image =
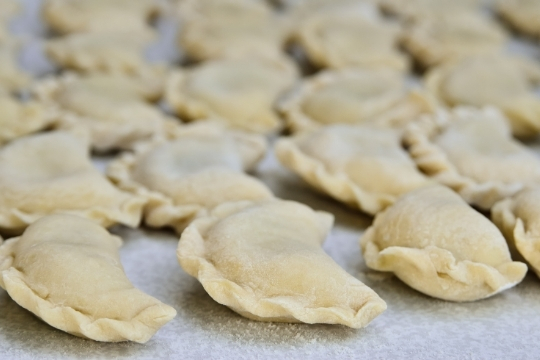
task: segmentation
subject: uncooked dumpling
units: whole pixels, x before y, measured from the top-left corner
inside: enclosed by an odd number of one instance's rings
[[[491,217],[493,221],[499,228],[505,236],[511,250],[516,257],[525,260],[540,278],[540,188],[534,187],[535,188],[524,189],[512,197],[503,200],[494,205],[491,211]]]
[[[0,149],[0,232],[20,233],[23,229],[43,216],[55,213],[70,213],[88,218],[104,226],[109,226],[119,223],[134,227],[139,224],[145,199],[118,190],[92,165],[87,145],[77,137],[65,132],[51,132],[26,137],[15,140]]]
[[[166,137],[171,127],[175,126],[177,121],[169,118],[156,107],[146,102],[158,98],[162,88],[162,74],[148,77],[130,77],[119,75],[92,74],[79,76],[71,73],[67,73],[58,78],[50,78],[42,81],[34,86],[34,93],[41,102],[56,110],[61,118],[61,126],[65,128],[81,127],[90,130],[93,148],[99,151],[105,151],[121,148],[131,148],[136,142],[157,137]]]
[[[53,124],[56,120],[54,114],[41,104],[34,102],[23,103],[11,96],[0,91],[0,146],[7,142],[22,136],[44,129]]]
[[[527,184],[540,182],[540,160],[526,147],[512,138],[506,119],[496,108],[479,109],[463,107],[459,107],[450,112],[440,111],[435,115],[425,117],[416,123],[411,123],[407,129],[404,139],[411,155],[421,170],[434,179],[458,192],[469,203],[488,211],[494,203],[517,192]]]
[[[429,67],[452,59],[468,55],[501,51],[509,37],[502,27],[494,21],[475,13],[456,15],[451,14],[422,18],[414,22],[404,34],[403,43],[406,50],[414,56],[417,61],[425,67]]]
[[[436,67],[426,75],[426,87],[444,104],[449,106],[468,105],[479,107],[490,105],[500,108],[509,119],[514,135],[524,137],[529,137],[540,133],[540,98],[533,93],[535,84],[540,83],[540,66],[528,59],[499,54],[471,56]]]
[[[88,220],[73,215],[52,215],[41,219],[27,229],[21,237],[8,240],[0,247],[0,286],[6,290],[13,300],[52,326],[73,335],[106,342],[133,341],[145,344],[160,327],[169,321],[176,315],[176,311],[169,306],[135,288],[126,276],[120,261],[119,251],[122,241],[119,237],[111,235],[102,227]]]
[[[425,112],[430,112],[436,104],[418,92],[407,95],[405,89],[405,77],[399,72],[387,69],[374,70],[358,69],[345,69],[343,70],[327,70],[303,81],[279,101],[278,108],[285,118],[290,129],[294,132],[312,130],[324,125],[340,123],[351,124],[355,123],[376,122],[398,127]]]
[[[147,20],[155,16],[160,9],[158,1],[154,0],[45,0],[43,7],[43,17],[47,24],[56,32],[63,34],[78,32],[126,32],[143,30],[148,28]]]
[[[197,123],[179,129],[172,141],[143,144],[137,147],[135,154],[126,153],[109,165],[108,175],[120,188],[149,199],[145,209],[145,220],[148,225],[155,227],[170,226],[181,232],[189,221],[194,217],[225,202],[231,201],[267,199],[272,197],[270,190],[260,181],[243,172],[250,170],[260,161],[266,150],[265,138],[236,131],[225,130],[223,126],[211,123]]]
[[[452,15],[457,17],[461,16],[465,13],[469,13],[479,10],[481,5],[481,0],[378,0],[382,9],[386,12],[408,19],[415,19],[428,16],[445,15]]]
[[[182,233],[177,252],[179,261],[184,270],[198,279],[213,299],[245,317],[260,321],[294,322],[340,324],[355,328],[362,328],[386,309],[386,304],[375,292],[339,267],[321,248],[333,222],[333,216],[324,212],[316,212],[302,204],[290,201],[273,200],[256,203],[247,202],[229,203],[220,206],[208,216],[196,220]]]
[[[156,33],[152,30],[140,30],[142,31],[107,33],[102,32],[94,33],[80,33],[68,35],[50,40],[46,44],[46,53],[53,61],[61,67],[87,72],[103,72],[135,74],[145,71],[149,66],[146,62],[144,56],[145,48],[156,39]]]
[[[19,49],[18,45],[11,42],[0,44],[0,92],[13,92],[20,91],[29,84],[30,80],[29,76],[18,66],[17,58]]]
[[[300,23],[295,37],[311,62],[318,67],[343,68],[353,66],[374,69],[388,68],[403,71],[408,70],[409,62],[406,56],[398,51],[397,45],[400,28],[395,24],[376,17],[370,17],[344,11],[316,13]]]
[[[281,163],[299,175],[313,187],[352,207],[357,208],[371,215],[375,214],[394,202],[400,195],[431,182],[417,169],[415,164],[401,146],[401,131],[370,125],[330,125],[313,132],[303,133],[292,138],[281,138],[276,145],[276,154]]]
[[[419,189],[404,195],[393,205],[377,215],[372,226],[367,229],[360,241],[364,258],[368,267],[376,270],[392,272],[405,283],[413,288],[430,296],[451,301],[476,301],[496,294],[520,283],[527,272],[527,266],[520,262],[513,262],[506,242],[499,230],[485,217],[470,207],[454,191],[442,186],[433,186]]]
[[[266,133],[276,130],[281,126],[279,117],[274,110],[274,105],[278,97],[293,84],[297,77],[297,70],[292,62],[286,58],[273,60],[253,58],[245,58],[239,59],[232,58],[208,61],[190,69],[178,69],[170,76],[166,92],[166,98],[168,102],[182,119],[189,120],[205,119],[210,117],[221,119],[231,127],[262,133]]]
[[[540,36],[540,2],[537,0],[498,0],[496,4],[496,10],[499,15],[516,29],[526,34],[537,37]]]
[[[181,2],[179,12],[183,21],[183,25],[178,38],[181,46],[190,59],[201,60],[215,59],[225,54],[240,52],[254,54],[263,53],[278,53],[284,44],[287,28],[283,20],[279,18],[266,3],[249,0],[187,0]]]

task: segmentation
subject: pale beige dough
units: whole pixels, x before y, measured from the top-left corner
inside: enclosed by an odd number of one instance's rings
[[[126,276],[121,263],[118,249],[123,242],[120,238],[110,234],[102,227],[86,219],[70,215],[52,215],[41,219],[27,229],[22,236],[8,240],[0,246],[0,286],[4,288],[15,302],[33,313],[51,326],[76,336],[107,342],[131,341],[146,343],[160,327],[175,317],[176,311],[169,306],[135,288]]]
[[[368,267],[380,271],[392,272],[406,284],[427,295],[449,301],[476,301],[496,294],[520,283],[527,273],[527,266],[520,262],[513,262],[505,239],[499,231],[487,218],[470,207],[454,191],[442,186],[433,186],[419,189],[402,196],[395,204],[376,216],[373,225],[367,229],[360,241],[364,258]]]
[[[196,220],[182,233],[177,252],[179,262],[184,270],[198,279],[212,298],[219,303],[227,306],[244,317],[260,321],[340,324],[355,328],[364,327],[386,309],[386,304],[374,291],[343,270],[322,250],[321,246],[332,226],[333,216],[324,212],[316,212],[302,204],[290,201],[275,200],[256,203],[249,202],[229,203],[220,206],[207,216]]]
[[[98,170],[93,167],[85,141],[66,132],[50,132],[45,134],[32,135],[12,141],[0,149],[0,232],[19,233],[30,224],[47,215],[55,213],[69,213],[85,217],[107,227],[118,223],[133,227],[139,226],[145,199],[119,190],[110,183]]]
[[[90,132],[94,149],[100,151],[107,151],[113,149],[125,149],[132,148],[136,142],[159,137],[167,137],[170,129],[177,125],[177,121],[167,116],[156,107],[147,102],[158,99],[163,89],[164,73],[157,71],[147,76],[138,76],[130,77],[119,74],[114,75],[100,74],[77,75],[72,73],[67,73],[57,78],[53,77],[41,81],[33,86],[33,92],[40,101],[56,111],[60,119],[62,128],[83,128]]]
[[[371,70],[363,69],[343,69],[341,70],[326,70],[312,77],[305,79],[279,100],[277,107],[285,119],[289,128],[294,132],[313,130],[321,126],[340,123],[350,124],[359,123],[382,123],[392,126],[398,127],[424,113],[433,111],[436,105],[435,101],[417,92],[406,94],[405,77],[399,72],[388,69]]]
[[[17,58],[19,51],[19,45],[10,41],[6,43],[0,43],[0,92],[8,91],[9,92],[16,92],[22,90],[30,84],[30,76],[27,74],[19,67]]]
[[[513,134],[519,137],[530,137],[540,133],[540,98],[533,93],[535,84],[540,83],[540,65],[528,59],[500,54],[482,54],[468,57],[446,63],[434,68],[426,75],[425,84],[428,90],[444,104],[449,106],[468,105],[479,107],[490,105],[495,106],[502,110],[509,119],[512,128]]]
[[[219,58],[225,54],[234,54],[238,52],[257,54],[266,53],[273,55],[278,54],[284,45],[288,30],[287,22],[275,13],[265,2],[246,0],[188,0],[180,3],[179,11],[183,24],[178,37],[181,48],[185,51],[189,58],[200,61]]]
[[[512,197],[503,200],[495,204],[491,211],[491,218],[505,236],[508,242],[510,249],[514,256],[527,262],[532,270],[540,277],[540,188],[532,187],[521,191]]]
[[[87,72],[104,72],[134,74],[144,72],[150,66],[145,60],[144,53],[146,47],[156,39],[156,33],[151,29],[138,31],[107,33],[103,32],[91,33],[79,33],[67,35],[47,41],[45,47],[46,54],[60,67]]]
[[[377,0],[384,11],[407,19],[415,19],[437,15],[446,15],[461,16],[461,15],[479,10],[481,5],[481,0]]]
[[[79,32],[127,32],[144,30],[148,28],[148,20],[156,15],[160,10],[159,1],[151,0],[46,0],[43,5],[42,15],[46,23],[55,31],[61,34],[65,34]]]
[[[134,153],[126,153],[110,164],[107,172],[109,176],[120,188],[148,199],[145,209],[145,220],[147,225],[154,227],[172,226],[180,233],[193,218],[204,213],[222,203],[231,201],[267,199],[272,197],[272,192],[261,182],[243,172],[254,168],[264,155],[266,148],[266,143],[263,137],[225,129],[221,124],[201,122],[185,126],[177,130],[174,140],[140,144]]]
[[[20,13],[22,9],[20,2],[16,0],[2,0],[0,3],[0,44],[8,40],[8,30],[9,24],[13,17],[14,17]]]
[[[405,32],[402,41],[406,50],[424,67],[430,67],[452,59],[469,55],[501,51],[508,39],[508,35],[497,22],[473,12],[456,16],[454,14],[434,16],[419,19],[411,24]]]
[[[526,34],[537,37],[540,37],[540,2],[536,0],[498,0],[496,3],[496,10],[499,15],[516,29]]]
[[[405,54],[401,53],[398,49],[398,38],[401,30],[397,24],[379,18],[360,15],[353,12],[343,11],[319,12],[308,17],[299,24],[295,36],[295,40],[305,52],[311,63],[318,67],[341,68],[354,66],[372,69],[388,68],[400,71],[406,71],[409,67],[409,61]]]
[[[409,148],[410,153],[420,169],[433,179],[455,190],[470,204],[489,210],[494,203],[517,192],[526,185],[540,182],[540,160],[525,146],[512,138],[510,129],[504,116],[495,108],[480,109],[464,107],[459,107],[449,112],[442,110],[434,115],[425,117],[415,123],[410,124],[405,133],[404,142]]]
[[[280,162],[299,175],[313,187],[352,207],[373,215],[390,205],[402,194],[431,182],[417,169],[415,164],[401,146],[401,131],[370,125],[329,125],[313,132],[303,133],[292,138],[281,138],[276,144],[275,151]]]
[[[298,75],[295,65],[289,60],[285,58],[279,58],[274,60],[255,58],[228,58],[218,60],[208,61],[192,68],[178,69],[170,75],[166,91],[166,99],[175,111],[181,118],[189,121],[210,118],[219,118],[232,127],[260,133],[266,133],[274,131],[281,127],[281,121],[274,108],[277,98],[294,83]]]
[[[42,130],[54,124],[57,120],[54,113],[38,102],[32,101],[24,103],[18,100],[14,96],[0,92],[0,146],[7,142],[22,136]]]

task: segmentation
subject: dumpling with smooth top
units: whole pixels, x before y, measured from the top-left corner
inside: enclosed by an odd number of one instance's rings
[[[333,224],[333,216],[324,212],[317,212],[302,204],[290,201],[271,200],[260,202],[240,202],[223,204],[207,216],[197,219],[183,232],[178,246],[177,255],[182,268],[200,281],[203,287],[215,301],[250,319],[261,321],[340,324],[355,328],[364,327],[386,309],[386,304],[375,292],[341,268],[320,248]]]
[[[502,234],[486,217],[473,209],[450,189],[442,186],[432,186],[419,189],[404,195],[390,207],[376,216],[372,226],[366,230],[360,241],[364,258],[368,267],[379,271],[392,272],[401,280],[413,288],[427,295],[445,300],[462,302],[479,300],[499,293],[520,283],[526,274],[528,268],[524,263],[512,261],[508,247]]]
[[[175,317],[176,311],[169,306],[135,288],[126,276],[121,263],[118,249],[123,242],[119,237],[109,234],[105,229],[89,220],[70,215],[52,215],[43,218],[30,226],[21,237],[9,239],[0,246],[0,286],[5,289],[13,300],[53,327],[77,336],[105,342],[132,341],[146,343],[160,327]]]

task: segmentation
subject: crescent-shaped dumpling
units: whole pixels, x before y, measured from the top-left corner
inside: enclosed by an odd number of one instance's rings
[[[302,204],[290,201],[271,200],[257,203],[247,202],[229,203],[219,206],[210,215],[195,220],[182,234],[177,253],[179,261],[184,270],[198,279],[211,297],[219,303],[227,306],[241,315],[254,320],[267,321],[341,324],[355,328],[362,328],[387,308],[385,302],[371,289],[339,267],[320,247],[333,224],[332,214],[317,212]]]
[[[302,133],[291,138],[283,138],[277,141],[275,149],[276,154],[281,163],[299,175],[313,187],[352,207],[373,215],[394,202],[400,195],[429,183],[429,179],[420,172],[401,144],[401,131],[370,125],[331,125],[312,132]]]
[[[104,226],[109,226],[119,223],[134,227],[138,225],[141,218],[144,199],[119,190],[112,185],[91,163],[88,146],[79,138],[64,132],[50,132],[25,137],[13,141],[0,149],[0,231],[19,233],[30,224],[47,215],[55,213],[69,213],[88,218]]]
[[[524,145],[513,139],[506,119],[496,108],[481,109],[460,107],[448,112],[442,110],[431,116],[427,115],[418,122],[410,124],[405,132],[404,141],[412,157],[420,169],[433,179],[455,190],[470,204],[489,210],[494,203],[506,197],[514,194],[526,185],[540,182],[540,160]]]
[[[499,16],[509,23],[512,27],[527,35],[538,37],[540,36],[540,2],[536,0],[498,0],[496,3],[495,9]]]
[[[142,343],[147,342],[159,328],[176,316],[176,311],[169,306],[135,288],[126,276],[120,261],[119,251],[122,241],[119,237],[111,235],[102,227],[86,219],[71,215],[52,215],[42,218],[30,226],[21,237],[9,239],[0,246],[0,286],[6,290],[13,300],[52,326],[73,335],[106,342],[131,341]]]
[[[441,15],[451,15],[458,17],[464,14],[473,12],[479,10],[481,6],[481,0],[380,0],[379,3],[383,11],[398,16],[407,20],[417,19],[427,17]]]
[[[264,137],[228,130],[218,124],[201,122],[178,129],[174,140],[143,144],[137,147],[135,153],[126,153],[109,165],[108,176],[122,189],[147,198],[148,202],[145,209],[145,220],[148,225],[155,227],[171,226],[180,232],[193,217],[207,211],[224,202],[246,200],[258,200],[272,198],[272,192],[261,182],[243,172],[251,169],[260,161],[266,150],[266,143]]]
[[[507,239],[510,249],[515,257],[525,260],[536,274],[540,277],[540,189],[537,187],[522,190],[512,197],[502,200],[495,204],[491,210],[491,215],[492,221],[496,224]]]
[[[364,258],[368,267],[381,271],[393,272],[398,278],[413,288],[430,296],[451,301],[473,301],[489,297],[518,284],[526,276],[527,266],[520,262],[512,261],[508,247],[502,234],[489,220],[466,204],[454,191],[442,186],[432,186],[413,191],[400,198],[397,202],[375,217],[373,225],[367,229],[360,241]]]

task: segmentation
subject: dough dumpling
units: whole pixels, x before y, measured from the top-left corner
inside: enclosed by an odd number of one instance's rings
[[[525,260],[540,278],[540,189],[536,187],[534,188],[524,189],[512,197],[503,200],[495,204],[491,211],[491,216],[492,220],[499,228],[506,238],[513,255],[520,259]]]
[[[272,197],[272,193],[262,182],[244,173],[254,167],[265,153],[266,145],[264,138],[257,135],[250,135],[240,132],[227,130],[217,124],[207,123],[198,123],[181,128],[171,141],[141,144],[136,149],[135,154],[127,153],[111,163],[108,170],[108,176],[122,189],[147,198],[148,202],[145,209],[145,221],[150,226],[156,227],[171,226],[180,232],[193,217],[228,201],[253,200],[267,199]]]
[[[532,36],[540,37],[540,2],[537,0],[498,0],[496,3],[496,12],[513,27],[523,33]]]
[[[210,118],[219,118],[232,127],[260,133],[267,133],[276,130],[281,126],[279,117],[274,109],[274,105],[279,96],[293,84],[297,77],[297,70],[292,62],[286,58],[273,60],[253,58],[233,59],[235,58],[208,61],[190,69],[178,69],[170,76],[166,91],[166,98],[172,107],[181,118],[189,121]]]
[[[126,276],[121,263],[118,249],[122,243],[121,239],[108,233],[104,228],[88,220],[73,215],[52,215],[41,219],[27,229],[22,236],[8,240],[0,246],[0,286],[6,290],[13,300],[52,326],[73,335],[99,341],[113,342],[124,341],[147,342],[160,327],[175,317],[177,311],[135,288]]]
[[[405,33],[403,37],[403,44],[406,50],[421,64],[426,68],[452,59],[469,55],[501,51],[508,39],[506,32],[498,23],[475,13],[456,15],[452,14],[422,18],[414,22]]]
[[[4,44],[0,43],[0,92],[17,92],[23,90],[30,82],[30,77],[18,65],[17,59],[19,48],[20,47],[16,44],[9,41]]]
[[[148,20],[157,14],[160,9],[159,2],[155,0],[46,0],[43,5],[43,17],[47,24],[56,32],[62,34],[89,32],[126,32],[143,30],[148,28]]]
[[[466,13],[474,12],[480,9],[482,0],[379,0],[380,6],[386,12],[407,19],[416,19],[424,17],[442,15],[447,15],[459,17]]]
[[[178,37],[181,48],[185,51],[189,58],[200,61],[218,58],[225,54],[233,54],[238,52],[256,54],[261,53],[279,53],[284,45],[287,29],[285,22],[277,16],[265,2],[248,0],[187,0],[181,2],[179,12],[183,21],[183,25]]]
[[[426,87],[444,104],[449,106],[468,105],[479,107],[491,105],[497,107],[503,111],[510,121],[513,134],[520,137],[531,137],[540,133],[540,97],[533,93],[536,84],[540,83],[540,65],[525,58],[513,57],[501,54],[485,54],[472,56],[444,64],[435,68],[426,75]]]
[[[152,30],[111,33],[77,33],[46,41],[45,51],[52,60],[61,67],[86,72],[103,72],[135,74],[145,71],[149,66],[145,60],[145,48],[156,39],[156,33]]]
[[[131,78],[124,75],[108,75],[100,74],[78,75],[71,73],[67,73],[58,78],[50,78],[43,80],[34,86],[33,92],[40,101],[56,111],[61,119],[61,127],[70,129],[80,127],[86,129],[90,132],[92,145],[95,150],[102,151],[131,148],[138,141],[151,139],[157,137],[166,137],[172,127],[177,126],[177,121],[169,118],[156,107],[146,102],[158,99],[162,90],[163,82],[158,73],[155,77],[135,77]]]
[[[506,119],[496,108],[475,109],[475,108],[460,107],[448,112],[442,110],[432,116],[426,116],[416,123],[410,123],[404,137],[404,143],[409,147],[409,152],[420,169],[436,181],[451,188],[457,192],[470,204],[489,210],[494,203],[517,192],[526,185],[540,182],[540,160],[525,146],[512,138]]]
[[[286,120],[289,128],[294,132],[316,129],[321,126],[340,123],[346,124],[363,123],[367,122],[384,124],[394,127],[398,127],[425,112],[434,111],[435,103],[418,92],[412,92],[407,95],[405,88],[405,79],[402,73],[388,69],[373,70],[359,69],[344,69],[342,70],[327,70],[304,80],[279,101],[278,108]]]
[[[374,291],[343,270],[320,248],[333,224],[333,216],[324,212],[316,212],[302,204],[290,201],[275,200],[256,203],[246,202],[224,204],[214,210],[209,216],[197,219],[182,233],[177,253],[180,264],[185,271],[198,279],[212,298],[219,303],[227,306],[244,317],[260,321],[340,324],[355,328],[364,327],[386,309],[386,304]]]
[[[54,114],[41,104],[33,101],[31,102],[22,103],[15,98],[7,94],[2,94],[0,89],[0,146],[7,142],[17,138],[46,128],[56,122]]]
[[[396,130],[368,125],[329,125],[313,132],[303,133],[291,138],[283,138],[278,141],[275,148],[276,154],[281,163],[299,175],[313,187],[352,207],[359,209],[371,215],[375,214],[394,202],[402,194],[425,185],[430,182],[417,168],[413,161],[401,146],[401,132]]]
[[[12,141],[0,149],[0,232],[19,233],[30,224],[47,215],[55,213],[69,213],[88,218],[106,227],[119,223],[129,226],[135,227],[139,224],[145,199],[118,190],[92,165],[87,145],[80,138],[66,132],[50,132],[45,134],[32,135]]]
[[[378,17],[370,17],[344,11],[332,11],[328,12],[320,12],[310,16],[299,24],[295,39],[305,52],[309,60],[317,67],[342,68],[354,66],[370,69],[388,68],[406,72],[409,66],[409,61],[405,54],[400,53],[397,46],[400,30],[398,26],[390,22],[385,21]]]
[[[521,282],[527,271],[527,266],[520,262],[513,262],[506,242],[499,230],[485,217],[470,207],[454,191],[442,186],[433,186],[419,189],[404,195],[393,205],[377,215],[372,226],[367,229],[360,241],[364,258],[368,267],[380,271],[392,272],[405,283],[415,289],[430,296],[451,301],[475,301],[494,295]]]

